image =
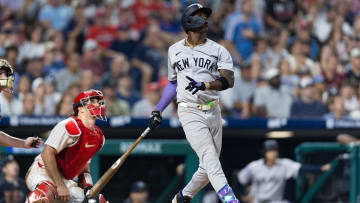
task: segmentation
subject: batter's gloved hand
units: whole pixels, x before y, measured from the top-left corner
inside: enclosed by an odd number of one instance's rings
[[[189,82],[188,86],[184,89],[190,91],[193,95],[200,90],[205,90],[205,83],[203,82],[198,82],[191,78],[192,77],[186,76],[187,79],[191,81]]]
[[[160,111],[152,111],[151,115],[152,115],[150,119],[148,121],[148,126],[151,130],[155,129],[160,125],[162,121],[162,117]]]
[[[90,198],[88,198],[88,197],[90,190],[93,187],[88,187],[84,189],[84,192],[85,198],[82,203],[110,203],[107,201],[106,200],[102,194],[99,194],[94,197]]]

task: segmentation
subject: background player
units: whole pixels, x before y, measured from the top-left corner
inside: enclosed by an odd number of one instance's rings
[[[216,42],[206,38],[208,27],[207,18],[211,15],[212,10],[199,4],[191,4],[184,11],[182,15],[182,25],[187,34],[187,38],[180,41],[172,45],[168,51],[168,76],[169,82],[165,88],[161,99],[152,113],[152,116],[149,121],[149,127],[153,129],[157,127],[161,122],[161,113],[176,95],[178,106],[178,114],[187,139],[191,146],[198,156],[200,164],[198,169],[184,189],[179,192],[173,199],[172,203],[179,203],[190,202],[194,195],[210,182],[222,201],[228,203],[234,203],[239,202],[233,193],[223,172],[219,159],[222,143],[222,121],[219,100],[218,91],[224,90],[233,87],[234,81],[233,64],[232,59],[228,51]]]
[[[37,137],[29,137],[25,140],[13,137],[9,135],[4,132],[0,131],[0,145],[5,146],[21,148],[29,148],[34,147],[39,148],[42,144],[43,143],[41,139]],[[14,71],[12,67],[8,62],[8,61],[4,59],[0,59],[0,92],[10,93],[11,94],[13,93],[14,75]]]
[[[36,157],[26,176],[26,183],[30,191],[27,198],[27,203],[47,203],[57,198],[64,201],[77,202],[87,202],[86,193],[92,186],[92,179],[90,173],[89,161],[94,154],[102,148],[105,140],[103,133],[95,124],[96,119],[106,120],[105,110],[106,110],[102,92],[95,90],[91,90],[80,93],[74,100],[73,108],[75,112],[73,116],[62,121],[53,128],[46,142],[42,153]],[[94,202],[106,203],[106,201],[102,195],[90,200]],[[79,185],[73,180],[76,176],[79,180]]]
[[[264,150],[264,158],[251,162],[243,169],[238,174],[238,180],[244,186],[241,188],[245,188],[247,184],[252,183],[251,186],[250,193],[240,199],[246,203],[259,203],[263,202],[272,203],[285,203],[289,201],[283,200],[286,181],[291,178],[295,178],[300,173],[318,173],[326,171],[330,169],[330,164],[326,164],[322,166],[318,166],[307,164],[301,164],[292,160],[283,158],[278,158],[278,143],[274,140],[268,140],[264,142],[263,152]]]

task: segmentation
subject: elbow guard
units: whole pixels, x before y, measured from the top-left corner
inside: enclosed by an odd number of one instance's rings
[[[229,88],[229,84],[228,80],[224,77],[221,77],[217,79],[216,80],[220,81],[222,85],[222,89],[220,90],[225,90]]]

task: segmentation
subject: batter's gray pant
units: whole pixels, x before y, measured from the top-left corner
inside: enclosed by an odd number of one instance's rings
[[[214,107],[207,111],[200,110],[194,105],[188,105],[183,103],[179,103],[178,110],[179,119],[185,132],[186,137],[192,148],[196,153],[199,159],[199,167],[188,184],[187,184],[183,190],[183,195],[192,197],[210,182],[216,192],[217,192],[228,183],[223,171],[219,158],[222,144],[222,124],[221,111],[219,106],[217,103]]]

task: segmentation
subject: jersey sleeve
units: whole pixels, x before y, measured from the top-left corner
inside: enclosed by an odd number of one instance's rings
[[[61,152],[63,149],[69,145],[74,142],[75,137],[71,137],[68,133],[65,126],[66,124],[66,122],[60,122],[54,127],[45,143],[46,144],[56,149],[57,153]]]
[[[229,52],[223,47],[220,48],[219,58],[217,63],[218,69],[224,69],[232,71],[234,71],[233,68],[233,63],[232,58]]]
[[[172,55],[171,54],[171,48],[169,48],[168,55],[168,80],[171,81],[176,81],[177,79],[177,74],[171,59]]]
[[[251,163],[249,164],[243,169],[239,172],[237,176],[238,180],[242,185],[246,185],[247,184],[251,181],[252,177],[252,173],[250,165]]]
[[[282,161],[284,165],[286,168],[286,178],[288,179],[292,178],[296,178],[298,176],[300,168],[301,168],[301,164],[292,160],[288,159],[283,159]]]

